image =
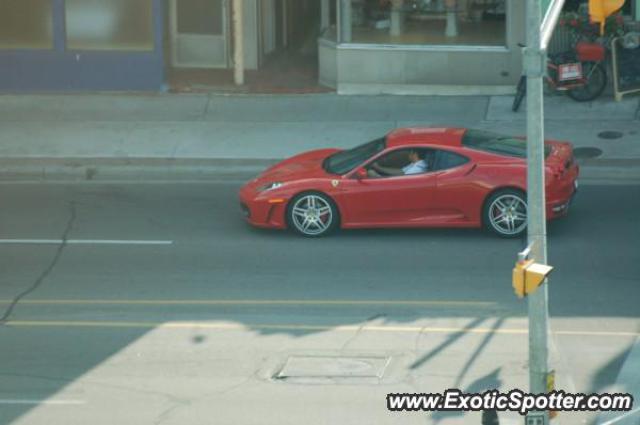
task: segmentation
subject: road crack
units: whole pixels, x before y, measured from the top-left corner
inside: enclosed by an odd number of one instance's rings
[[[54,256],[49,264],[37,278],[32,285],[14,297],[5,312],[0,318],[0,326],[5,325],[8,321],[18,303],[25,297],[39,288],[44,281],[51,273],[59,261],[64,250],[67,245],[68,236],[72,228],[76,218],[76,207],[74,202],[70,202],[70,213],[69,218],[61,238],[61,242],[57,248]]]

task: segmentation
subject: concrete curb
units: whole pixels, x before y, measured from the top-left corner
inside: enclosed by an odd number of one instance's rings
[[[228,179],[249,179],[280,160],[277,159],[197,158],[175,159],[140,158],[0,158],[0,180],[4,182],[36,182],[59,181],[77,182],[124,181],[200,181]],[[628,184],[640,184],[640,159],[590,159],[580,161],[581,169],[580,181],[585,183]]]
[[[196,159],[123,158],[119,159],[103,158],[70,158],[66,159],[32,158],[2,158],[0,162],[0,180],[5,182],[38,181],[44,182],[49,181],[123,181],[214,180],[234,178],[246,178],[256,174],[278,161],[277,159]]]

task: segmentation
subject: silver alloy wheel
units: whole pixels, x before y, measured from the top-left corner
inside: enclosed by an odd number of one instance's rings
[[[516,235],[523,231],[527,224],[527,206],[525,201],[518,195],[509,193],[500,196],[493,200],[488,210],[488,217],[493,228],[498,232],[504,235]]]
[[[293,223],[297,230],[306,235],[313,236],[319,235],[325,232],[330,228],[333,221],[333,211],[331,206],[327,200],[317,195],[310,194],[300,197],[293,205],[291,211],[291,218]]]

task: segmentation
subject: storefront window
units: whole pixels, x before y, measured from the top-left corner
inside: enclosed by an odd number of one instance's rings
[[[506,0],[338,0],[342,8],[342,42],[381,44],[422,45],[504,45],[506,30]]]
[[[154,44],[152,0],[65,0],[67,43],[67,49],[90,50],[153,50]]]
[[[222,35],[224,30],[223,0],[181,0],[176,2],[177,12],[177,27],[179,33],[186,34],[197,34]]]
[[[53,48],[53,24],[51,0],[0,0],[0,48],[7,49],[22,49],[26,48],[45,49],[49,49]]]

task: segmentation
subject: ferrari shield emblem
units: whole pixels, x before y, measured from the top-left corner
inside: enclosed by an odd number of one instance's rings
[[[338,180],[335,179],[331,181],[331,183],[333,187],[337,187],[339,184],[339,180]]]

